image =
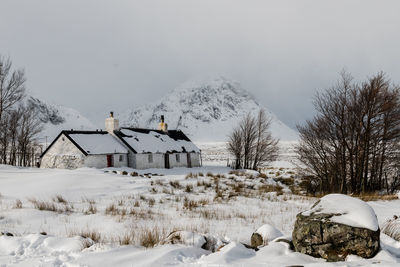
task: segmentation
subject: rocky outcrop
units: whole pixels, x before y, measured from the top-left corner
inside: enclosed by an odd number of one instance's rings
[[[316,203],[309,211],[298,214],[292,235],[294,247],[296,251],[316,257],[321,257],[330,261],[343,261],[350,253],[361,257],[368,258],[372,257],[379,251],[380,245],[380,231],[376,221],[372,222],[364,221],[375,218],[371,214],[372,209],[365,203],[360,200],[345,196],[335,195],[326,196]],[[359,222],[352,220],[358,216]],[[376,215],[374,214],[376,220]]]

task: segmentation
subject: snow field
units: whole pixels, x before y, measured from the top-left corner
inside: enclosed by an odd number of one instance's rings
[[[290,194],[297,172],[290,164],[265,166],[262,174],[252,171],[232,171],[216,160],[212,163],[205,161],[206,167],[188,169],[184,168],[137,170],[127,168],[99,170],[86,168],[74,170],[19,168],[0,165],[0,232],[9,232],[15,236],[0,236],[0,266],[163,266],[168,265],[189,266],[288,266],[292,265],[319,266],[400,266],[400,243],[385,235],[381,235],[382,250],[371,260],[350,256],[345,263],[328,263],[322,260],[291,251],[286,243],[271,242],[257,252],[245,248],[241,243],[250,243],[251,234],[265,224],[275,227],[285,235],[290,237],[297,214],[310,208],[316,199]],[[190,245],[190,237],[184,245],[158,245],[173,230],[181,230],[219,237],[230,243],[213,254],[196,246],[196,239]],[[375,211],[380,226],[397,214],[400,200],[367,202]],[[213,146],[216,154],[225,153],[219,144]],[[264,234],[271,232],[265,227],[259,230]],[[287,161],[291,156],[290,150],[283,160]],[[226,162],[221,155],[220,162]]]

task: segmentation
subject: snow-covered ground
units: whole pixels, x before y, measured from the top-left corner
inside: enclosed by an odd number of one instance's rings
[[[322,260],[291,251],[286,243],[271,242],[257,252],[245,247],[242,243],[249,244],[251,234],[261,226],[267,223],[277,228],[286,236],[291,236],[296,214],[309,208],[317,199],[291,195],[289,187],[272,178],[290,177],[294,171],[288,161],[291,157],[290,148],[282,159],[283,165],[277,163],[265,170],[268,178],[258,176],[256,172],[233,172],[224,166],[225,159],[221,144],[200,145],[205,166],[200,168],[151,169],[139,171],[130,169],[109,169],[105,170],[89,169],[66,170],[22,168],[0,165],[0,232],[11,233],[15,236],[0,235],[0,266],[163,266],[167,265],[190,266],[287,266],[291,265],[322,266],[400,266],[400,243],[382,234],[382,251],[372,259],[367,260],[351,256],[345,263],[328,263]],[[157,245],[153,248],[147,248],[161,240],[174,230],[183,230],[212,235],[228,244],[215,253],[197,247],[188,245]],[[379,225],[399,212],[400,200],[368,202],[377,214]],[[208,150],[220,155],[218,160]]]

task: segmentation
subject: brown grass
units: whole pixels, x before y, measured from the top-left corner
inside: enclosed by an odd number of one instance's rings
[[[178,189],[182,187],[180,183],[178,182],[180,181],[170,181],[169,183],[173,188]]]
[[[55,204],[52,202],[41,201],[34,198],[29,198],[31,199],[28,199],[33,205],[36,209],[44,211],[50,211],[57,212],[58,210]]]
[[[283,187],[278,185],[274,185],[264,184],[259,187],[258,190],[260,194],[271,192],[276,192],[278,196],[279,195],[283,194]]]
[[[374,193],[370,193],[368,194],[363,194],[356,196],[354,196],[364,201],[371,201],[384,200],[386,201],[399,199],[397,194],[382,194]]]
[[[88,238],[92,240],[93,242],[98,243],[102,240],[102,237],[100,232],[95,230],[91,230],[87,229],[82,231],[77,234],[78,235],[84,238]]]
[[[155,228],[151,230],[150,229],[146,229],[140,232],[139,235],[139,241],[140,245],[147,248],[151,248],[158,244],[162,239],[162,235],[158,229],[159,228]]]
[[[60,195],[57,195],[53,197],[53,201],[57,203],[67,204],[68,202],[64,197]]]

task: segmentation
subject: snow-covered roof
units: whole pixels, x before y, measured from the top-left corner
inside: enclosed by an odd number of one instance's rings
[[[72,138],[75,142],[77,144],[88,154],[102,154],[123,153],[128,153],[127,148],[122,145],[115,137],[106,132],[69,132],[68,134],[70,138]]]
[[[124,154],[128,153],[128,148],[123,145],[117,138],[105,131],[76,131],[72,130],[70,131],[62,131],[54,140],[47,149],[43,152],[41,156],[43,156],[63,134],[65,136],[85,155],[108,154],[112,154],[116,153],[120,154]]]
[[[178,152],[200,152],[200,149],[193,143],[190,140],[183,132],[179,131],[170,131],[166,132],[155,130],[148,129],[130,128],[121,128],[120,130],[115,132],[134,152],[139,153],[155,153]]]

